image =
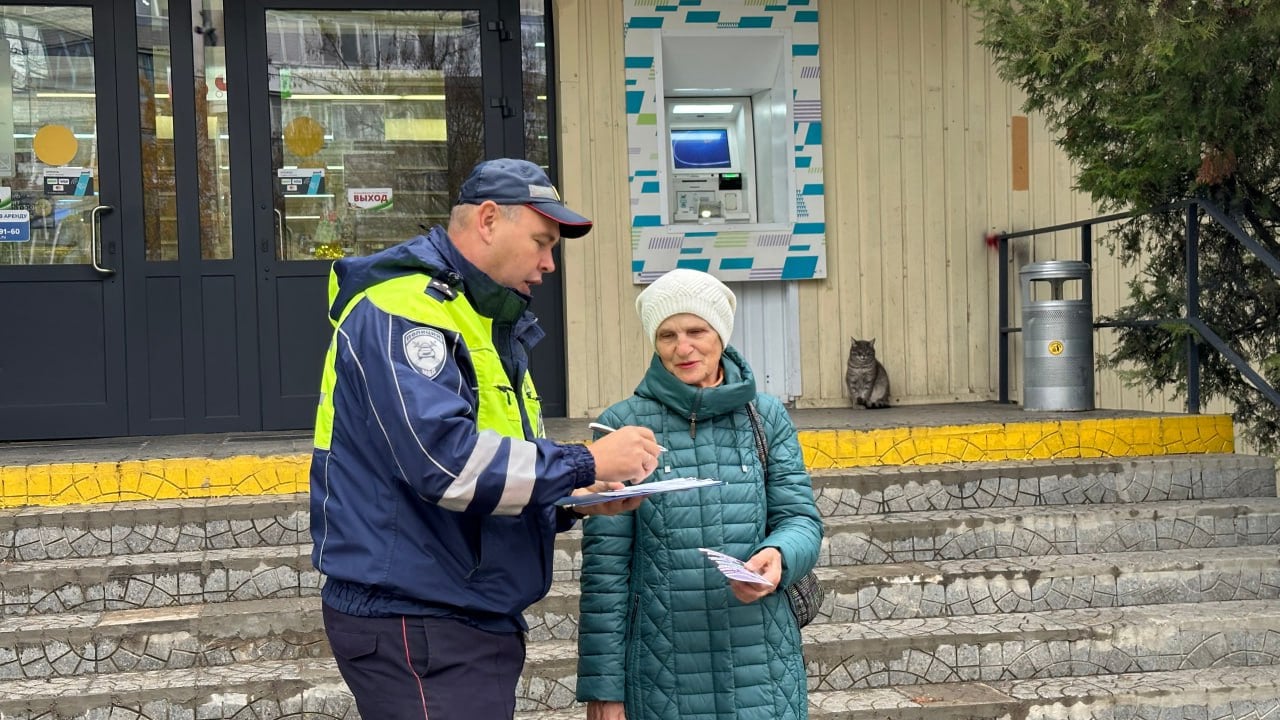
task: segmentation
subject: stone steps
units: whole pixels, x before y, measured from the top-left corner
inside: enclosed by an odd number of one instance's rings
[[[1199,670],[1139,673],[983,683],[955,683],[810,693],[810,717],[816,720],[1079,720],[1208,720],[1257,720],[1274,717],[1280,710],[1280,667],[1268,665],[1253,667],[1230,667]],[[517,713],[517,720],[582,720],[582,707],[560,710]]]
[[[957,617],[814,624],[804,630],[806,664],[811,690],[827,691],[962,682],[1034,679],[1261,664],[1273,661],[1280,652],[1280,600],[1097,608]],[[519,697],[540,706],[556,710],[555,699],[572,697],[576,681],[576,642],[556,640],[530,644]]]
[[[1189,720],[1207,718],[1267,718],[1280,711],[1280,665],[1251,666],[1027,680],[1011,680],[814,692],[810,694],[810,716],[816,720],[959,720],[963,718],[1047,720],[1069,718]],[[185,717],[208,718],[257,717],[296,717],[355,720],[359,717],[332,660],[314,660],[259,662],[186,670],[122,673],[109,678],[87,675],[51,680],[0,681],[0,711],[7,720],[80,720],[86,717]],[[516,720],[581,720],[584,711],[578,706],[552,711],[522,706]]]
[[[1165,501],[1123,504],[1011,507],[970,510],[921,511],[826,519],[823,565],[869,564],[945,559],[1013,557],[1025,555],[1055,555],[1229,547],[1280,543],[1280,498],[1262,498]]]
[[[1280,644],[1280,514],[1272,460],[1234,454],[866,468],[814,473],[815,494],[827,526],[818,572],[828,591],[821,615],[805,632],[813,718],[1228,718],[1280,712],[1280,671],[1270,665]],[[0,718],[193,717],[358,717],[324,640],[317,596],[322,579],[311,567],[306,494],[0,511]],[[527,670],[520,683],[520,720],[581,720],[583,709],[574,702],[580,531],[558,537],[552,591],[525,615],[530,624]]]
[[[818,622],[805,629],[806,660],[812,690],[830,690],[936,683],[1004,680],[1198,668],[1268,662],[1280,652],[1280,600],[1253,600],[1060,610],[840,623]],[[99,674],[106,678],[139,671],[179,670],[254,662],[329,657],[317,598],[292,598],[165,608],[8,619],[0,623],[0,680],[33,680]],[[576,643],[572,638],[530,642],[520,693],[523,700],[545,708],[571,701],[576,669]]]
[[[269,546],[310,542],[307,494],[210,498],[206,500],[143,501],[56,507],[37,506],[0,510],[0,562],[86,557],[107,557],[133,554]]]
[[[1050,460],[1027,463],[1011,462],[868,467],[814,472],[813,477],[818,505],[826,517],[893,512],[1017,506],[1274,496],[1275,473],[1271,459],[1252,456],[1218,455]],[[0,510],[0,562],[276,545],[309,542],[307,494],[291,494],[49,507],[31,507]]]
[[[816,501],[825,518],[912,511],[1093,503],[1114,503],[1275,496],[1276,479],[1274,462],[1266,457],[1225,454],[1123,458],[1104,458],[1018,462],[959,463],[915,466],[873,466],[841,470],[820,470],[812,473]]]
[[[110,556],[103,558],[72,558],[6,563],[0,573],[0,611],[4,616],[166,607],[188,604],[316,595],[319,591],[322,576],[310,565],[310,543],[274,546]]]
[[[263,568],[261,549],[188,553],[188,561],[167,567],[194,587],[192,576],[200,572],[205,593],[182,596],[156,590],[162,584],[150,583],[152,607],[136,609],[137,599],[80,603],[82,611],[15,615],[0,619],[0,679],[80,672],[108,672],[165,667],[180,668],[248,659],[285,659],[328,654],[320,641],[318,579],[310,569],[306,546],[298,546],[286,559],[307,583],[280,587],[278,570],[259,571],[232,593],[223,589],[228,581],[209,578],[236,578],[235,567]],[[1244,547],[1226,549],[957,561],[821,568],[819,572],[828,593],[813,632],[827,621],[844,623],[1086,608],[1114,608],[1152,603],[1207,603],[1226,600],[1275,600],[1280,598],[1280,546]],[[532,642],[576,639],[577,582],[556,583],[547,597],[526,612]],[[26,573],[35,575],[42,571],[11,567],[5,582]],[[116,581],[126,599],[133,584]],[[136,569],[146,578],[153,571],[144,565]],[[166,558],[156,557],[153,564],[165,568]]]
[[[942,560],[1219,548],[1280,543],[1280,498],[1259,497],[1129,503],[997,507],[977,510],[933,510],[824,518],[825,532],[819,566],[871,565]],[[556,538],[555,580],[576,580],[581,563],[580,532],[575,529]]]
[[[332,656],[322,629],[320,598],[314,597],[240,601],[89,613],[67,613],[0,619],[0,680],[32,679],[157,670],[177,670],[262,660],[285,660]]]
[[[1156,603],[1187,603],[1232,600],[1280,599],[1280,546],[1243,546],[1237,547],[1141,552],[928,561],[888,564],[819,567],[816,571],[827,592],[817,622],[848,622],[1095,607],[1119,607]],[[526,613],[531,640],[572,639],[577,635],[578,582],[556,582],[547,596]]]
[[[1131,552],[1160,552],[1268,545],[1280,529],[1280,499],[1254,497],[1246,502],[1234,500],[1176,501],[1121,505],[1073,505],[992,509],[981,511],[928,511],[829,519],[821,562],[824,568],[1005,557]],[[289,545],[155,553],[5,563],[0,582],[0,612],[5,616],[37,613],[111,610],[315,594],[322,580],[310,566],[308,544]],[[574,531],[557,539],[556,581],[574,583],[580,563],[580,533]],[[1044,576],[1043,561],[1024,569],[1027,580],[1005,574],[1013,585]],[[977,603],[988,593],[968,582],[964,586]],[[929,568],[904,568],[901,574],[928,578]],[[910,586],[897,580],[892,595],[902,596]],[[859,575],[862,571],[848,570],[835,574],[833,580]],[[920,589],[919,602],[927,602],[921,581],[909,584]],[[863,586],[855,589],[861,595],[871,592]],[[869,605],[864,599],[851,607]],[[864,584],[875,579],[864,575]]]

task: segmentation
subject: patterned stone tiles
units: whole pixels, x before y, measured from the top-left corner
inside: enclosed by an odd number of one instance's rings
[[[820,566],[873,565],[967,559],[990,559],[1026,556],[1044,556],[1258,546],[1280,542],[1280,501],[1272,496],[1234,500],[1173,501],[1132,504],[1038,506],[908,512],[827,518]],[[557,536],[553,560],[553,581],[576,581],[581,564],[580,531],[574,530]]]
[[[806,661],[811,690],[822,691],[861,688],[1093,675],[1276,663],[1280,652],[1280,601],[1252,601],[1095,609],[1089,608],[1031,613],[882,621],[842,624],[814,624],[805,629]],[[557,709],[564,698],[572,698],[577,647],[571,641],[548,641],[530,645],[519,696],[525,709]]]
[[[817,572],[827,591],[818,621],[848,622],[1092,607],[1116,607],[1146,604],[1236,600],[1280,599],[1280,546],[1244,546],[1237,547],[1144,552],[954,560],[891,564],[819,567]],[[576,638],[578,582],[570,579],[553,584],[550,594],[525,613],[532,641]]]
[[[1272,718],[1280,702],[1276,668],[1219,668],[1204,670],[1097,676],[1078,683],[1074,678],[993,683],[960,683],[949,686],[917,686],[896,691],[876,690],[841,693],[816,693],[811,696],[811,718],[839,717],[848,720],[971,718],[1025,718],[1039,720],[1061,720],[1091,718],[1110,720],[1242,720]]]
[[[1206,455],[1184,456],[1060,460],[1031,463],[957,463],[923,466],[883,466],[814,472],[815,499],[825,517],[912,511],[1092,503],[1119,503],[1216,498],[1275,496],[1275,468],[1272,459],[1252,456]]]
[[[61,559],[8,564],[0,574],[0,616],[144,608],[318,594],[322,576],[310,566],[310,545],[286,545],[282,546],[149,554],[92,559]]]
[[[1023,555],[1047,555],[1263,545],[1277,542],[1280,531],[1280,501],[1274,498],[1155,502],[1128,505],[1074,505],[910,512],[827,519],[823,564],[869,564],[947,559],[1013,557]]]
[[[1280,549],[1270,545],[1090,555],[1034,556],[991,560],[951,560],[904,565],[819,568],[819,576],[829,590],[820,615],[839,622],[930,616],[947,616],[1089,607],[1112,607],[1144,604],[1280,598]]]
[[[1275,663],[1280,646],[1280,604],[1272,600],[1099,609],[1090,608],[1032,613],[882,621],[854,624],[816,624],[805,629],[806,655],[812,688],[824,690],[923,684],[1173,670],[1233,665]]]
[[[970,718],[1012,718],[1042,720],[1258,720],[1275,717],[1280,707],[1280,669],[1275,666],[1228,667],[1186,671],[1159,672],[976,683],[959,683],[810,693],[810,716],[815,719],[838,718],[845,720],[936,720]],[[545,720],[541,715],[530,715],[520,720]]]
[[[0,680],[58,677],[86,673],[106,673],[199,667],[258,660],[294,659],[329,655],[316,597],[204,604],[95,613],[44,615],[0,620]]]
[[[0,561],[23,561],[83,557],[103,557],[133,553],[185,551],[292,544],[309,540],[306,494],[236,497],[181,501],[147,501],[54,508],[34,507],[0,510]]]
[[[238,720],[270,720],[289,717],[323,720],[358,720],[359,716],[332,660],[313,660],[252,662],[229,666],[126,673],[109,676],[85,675],[50,679],[0,682],[0,712],[6,720],[208,720],[231,718]]]
[[[828,525],[818,573],[829,590],[819,620],[805,631],[813,717],[857,720],[973,718],[1104,718],[1111,720],[1280,717],[1280,675],[1270,667],[1280,661],[1280,512],[1271,460],[1225,455],[1204,455],[869,468],[815,474],[815,490]],[[0,718],[193,719],[307,717],[357,720],[357,714],[329,658],[315,607],[321,578],[310,566],[305,494],[0,510]],[[518,687],[520,720],[565,720],[584,716],[574,699],[580,531],[557,539],[552,592],[529,612],[529,667]],[[1232,675],[1233,665],[1260,675]]]

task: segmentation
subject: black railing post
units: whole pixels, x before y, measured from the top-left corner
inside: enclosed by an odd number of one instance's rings
[[[1012,326],[1009,316],[1009,260],[1008,239],[1001,233],[997,236],[998,252],[998,315],[1000,324],[999,329],[998,367],[999,403],[1009,404],[1009,335],[1008,328]]]
[[[1200,374],[1199,351],[1196,332],[1191,328],[1199,318],[1198,247],[1199,221],[1198,223],[1199,209],[1197,202],[1188,203],[1186,214],[1185,249],[1186,275],[1186,308],[1187,316],[1190,321],[1186,338],[1187,382],[1187,413],[1192,414],[1200,414]]]
[[[1093,275],[1092,268],[1092,224],[1086,224],[1081,227],[1081,260],[1090,267],[1090,281],[1084,284],[1082,288],[1082,298],[1085,302],[1090,313],[1091,319],[1093,314],[1092,293],[1092,279]]]

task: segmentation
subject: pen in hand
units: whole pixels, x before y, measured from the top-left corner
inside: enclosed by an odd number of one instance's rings
[[[597,430],[603,433],[611,433],[616,431],[616,428],[611,427],[597,422],[591,422],[588,426],[590,429]],[[658,445],[659,452],[667,452],[666,448],[660,445]]]

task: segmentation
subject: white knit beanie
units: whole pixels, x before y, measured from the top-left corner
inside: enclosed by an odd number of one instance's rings
[[[707,273],[690,269],[679,268],[667,272],[641,292],[636,301],[636,308],[648,339],[653,343],[659,326],[668,318],[674,315],[685,313],[696,315],[706,321],[719,335],[723,345],[728,345],[733,329],[736,298],[733,292],[719,280]]]

